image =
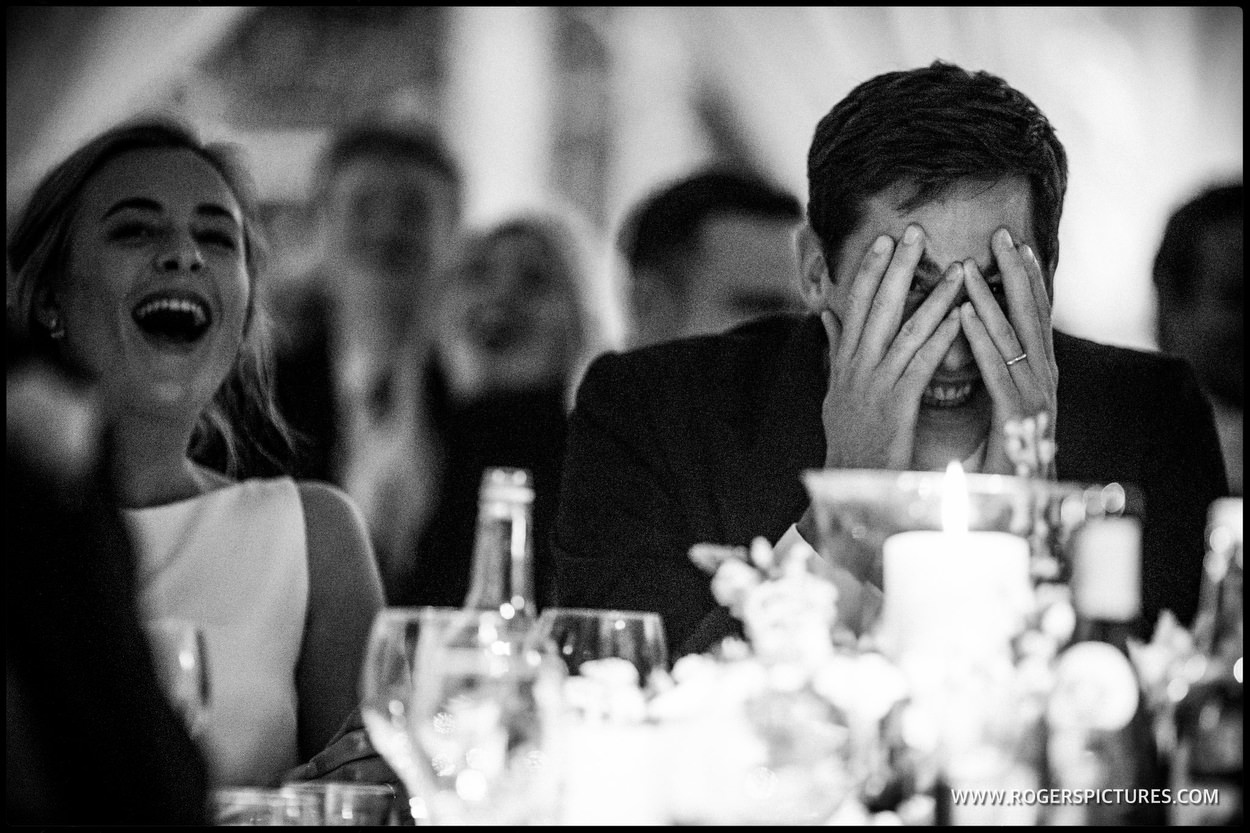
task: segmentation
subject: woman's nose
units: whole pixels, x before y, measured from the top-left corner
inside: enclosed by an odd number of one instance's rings
[[[194,239],[187,235],[176,235],[166,248],[158,255],[158,268],[163,271],[176,272],[182,271],[197,272],[203,267],[203,259],[198,245]]]

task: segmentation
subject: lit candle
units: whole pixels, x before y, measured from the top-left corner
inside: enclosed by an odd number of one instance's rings
[[[886,539],[883,550],[884,605],[880,635],[883,648],[896,659],[917,651],[933,655],[1005,644],[1021,623],[1031,592],[1028,545],[1025,538],[999,531],[969,531],[969,502],[963,469],[957,461],[948,466],[942,492],[942,531],[930,530],[901,532]]]

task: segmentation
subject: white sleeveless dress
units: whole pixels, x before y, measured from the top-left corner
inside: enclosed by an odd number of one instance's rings
[[[184,501],[122,513],[139,551],[140,608],[148,619],[171,617],[194,621],[202,627],[207,645],[211,692],[208,724],[198,739],[208,762],[213,786],[262,784],[298,763],[296,669],[300,654],[308,603],[309,576],[304,518],[298,488],[291,478],[249,480]]]

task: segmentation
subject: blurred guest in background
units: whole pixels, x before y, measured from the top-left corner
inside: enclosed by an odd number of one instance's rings
[[[332,138],[318,166],[312,202],[322,253],[311,270],[288,281],[291,289],[277,296],[277,314],[281,327],[276,373],[278,405],[296,432],[298,475],[332,482],[346,489],[363,511],[383,576],[390,574],[389,561],[405,544],[398,514],[428,502],[435,480],[415,474],[411,446],[412,402],[400,402],[412,385],[399,378],[411,369],[409,353],[427,354],[433,337],[435,280],[449,262],[461,217],[461,173],[443,140],[425,126],[368,121],[346,128]],[[398,494],[386,484],[403,483],[413,494]]]
[[[1243,495],[1244,333],[1243,279],[1244,275],[1244,184],[1210,188],[1187,203],[1170,217],[1154,264],[1153,277],[1158,297],[1157,333],[1160,350],[1186,358],[1192,365],[1213,406],[1232,494]]]
[[[629,268],[628,296],[632,320],[632,345],[639,346],[696,335],[714,333],[762,315],[802,309],[796,283],[797,269],[794,235],[803,216],[797,199],[777,186],[751,173],[711,169],[666,185],[637,204],[623,224],[617,242]]]
[[[461,176],[457,163],[439,137],[425,127],[365,121],[333,136],[317,167],[312,205],[321,256],[306,273],[290,277],[289,288],[275,293],[275,315],[280,324],[276,375],[279,406],[301,441],[296,473],[345,485],[345,467],[354,431],[367,431],[370,418],[383,419],[392,405],[391,377],[402,346],[430,335],[434,277],[445,267],[461,218]]]
[[[141,626],[134,552],[112,497],[98,404],[89,390],[52,365],[27,355],[27,345],[13,339],[11,329],[6,351],[6,822],[21,825],[203,825],[208,772],[184,725],[166,700]]]
[[[397,527],[383,532],[382,539],[396,541],[398,548],[383,570],[390,604],[461,606],[467,593],[482,470],[495,465],[530,469],[536,493],[534,512],[536,588],[540,603],[550,598],[549,539],[558,492],[569,394],[600,342],[600,318],[589,289],[591,278],[585,231],[572,215],[535,213],[517,216],[464,236],[448,269],[437,282],[437,322],[433,344],[422,350],[422,339],[412,348],[410,369],[394,386],[410,409],[410,426],[403,435],[413,446],[401,459],[410,464],[407,473],[379,461],[359,476],[382,479],[375,491],[388,493],[387,505],[396,507],[379,518]]]
[[[1050,312],[1067,170],[1066,153],[1048,120],[1027,97],[994,75],[937,62],[928,67],[879,75],[855,87],[817,126],[808,157],[808,222],[799,233],[800,286],[809,315],[767,317],[716,337],[685,340],[598,359],[586,373],[571,420],[555,543],[561,605],[661,611],[674,655],[707,649],[733,621],[712,597],[709,578],[687,556],[696,542],[743,545],[762,535],[784,550],[814,543],[812,512],[799,475],[809,468],[942,469],[953,459],[978,472],[1013,474],[1006,448],[1005,422],[1044,413],[1057,428],[1055,472],[1061,480],[1134,483],[1144,491],[1143,616],[1150,627],[1164,607],[1188,622],[1196,608],[1207,506],[1227,488],[1211,412],[1188,364],[1169,357],[1101,345],[1052,330]],[[856,626],[858,611],[881,593],[855,564],[835,564],[840,614]]]
[[[15,278],[9,318],[39,354],[76,369],[94,384],[112,444],[118,498],[136,545],[141,616],[188,619],[205,631],[213,697],[202,742],[213,784],[264,784],[323,748],[352,711],[368,628],[382,598],[359,514],[342,493],[321,483],[246,478],[247,449],[258,436],[283,433],[268,390],[262,311],[257,302],[260,269],[255,212],[241,169],[221,147],[204,145],[187,126],[168,120],[145,120],[110,130],[75,152],[42,180],[16,222],[7,251]],[[203,449],[224,449],[226,474],[196,461]]]

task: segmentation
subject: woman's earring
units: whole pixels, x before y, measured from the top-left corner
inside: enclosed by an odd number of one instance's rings
[[[65,336],[65,327],[58,313],[53,313],[48,323],[49,337],[53,340],[62,340]]]

